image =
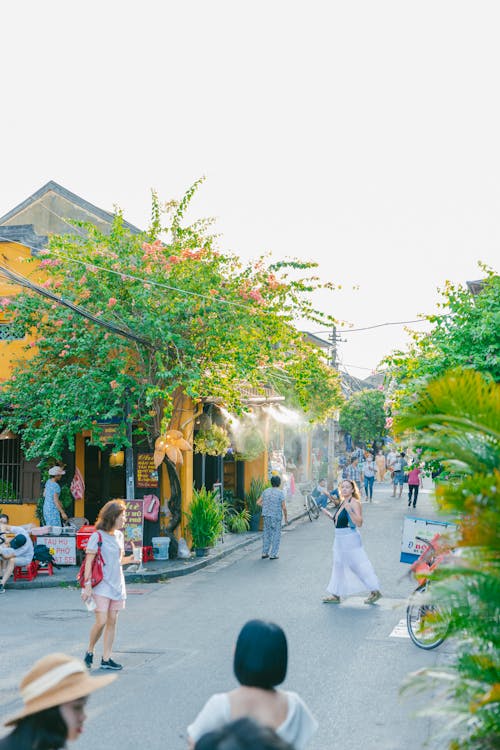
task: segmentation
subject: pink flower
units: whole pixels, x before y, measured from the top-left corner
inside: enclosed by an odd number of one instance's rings
[[[116,380],[112,380],[111,382],[110,380],[110,387],[113,389],[117,388],[119,384],[118,383]]]
[[[44,259],[40,262],[40,266],[43,267],[47,266],[51,264],[51,260],[49,259]]]
[[[69,352],[65,349],[63,349],[58,356],[63,358],[69,354]]]
[[[59,320],[54,321],[54,325],[58,327],[61,327],[63,324],[63,320],[59,319]]]
[[[43,282],[42,286],[46,288],[49,288],[52,284],[52,278],[51,280],[50,278]]]
[[[117,303],[117,299],[113,297],[110,297],[108,301],[107,307],[110,308],[112,308]]]
[[[8,307],[8,306],[10,303],[10,299],[5,297],[0,300],[0,305],[3,307]]]
[[[87,278],[84,274],[84,276],[82,276],[79,282],[81,284],[85,284],[87,280]]]
[[[58,280],[56,280],[53,285],[56,288],[60,288],[58,287],[62,286],[62,281]]]
[[[387,417],[385,421],[385,429],[389,429],[392,427],[393,423],[393,418],[391,417]]]

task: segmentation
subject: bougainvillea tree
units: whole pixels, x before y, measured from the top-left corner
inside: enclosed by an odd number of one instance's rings
[[[312,421],[325,419],[340,401],[336,373],[323,362],[320,352],[304,340],[294,324],[299,318],[330,325],[333,319],[314,310],[311,295],[323,285],[314,274],[315,263],[292,260],[273,263],[268,257],[244,264],[236,255],[218,250],[207,220],[184,226],[184,213],[198,185],[193,185],[180,203],[172,202],[161,208],[154,196],[151,228],[142,234],[131,234],[118,213],[107,235],[91,225],[77,225],[73,234],[51,237],[48,247],[24,273],[48,291],[92,315],[94,320],[26,288],[4,302],[26,334],[31,357],[17,362],[12,378],[3,385],[0,394],[2,425],[20,434],[27,457],[60,456],[65,447],[73,448],[75,434],[92,429],[93,440],[99,444],[99,421],[123,418],[126,403],[133,423],[146,434],[152,447],[156,438],[172,426],[176,406],[184,395],[198,401],[206,397],[219,398],[231,412],[244,411],[244,387],[271,386],[297,404]],[[125,426],[117,440],[122,446],[127,444]],[[116,330],[105,329],[101,323],[111,324]]]

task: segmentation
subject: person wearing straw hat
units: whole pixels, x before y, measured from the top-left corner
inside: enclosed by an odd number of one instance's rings
[[[60,501],[61,488],[57,481],[61,477],[66,474],[62,467],[56,465],[50,468],[48,472],[49,476],[44,488],[44,494],[43,513],[45,524],[53,526],[62,526],[61,518],[67,522],[68,517]]]
[[[77,658],[61,653],[54,653],[39,659],[21,681],[20,692],[24,705],[23,709],[5,722],[5,726],[14,726],[13,731],[0,741],[0,750],[58,750],[66,747],[66,742],[76,740],[82,733],[86,718],[85,709],[87,698],[91,693],[109,684],[115,679],[117,675],[90,676],[84,662]]]

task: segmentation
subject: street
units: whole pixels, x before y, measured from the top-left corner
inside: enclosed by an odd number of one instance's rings
[[[211,694],[235,687],[232,671],[232,649],[239,630],[246,620],[256,617],[274,620],[284,628],[289,641],[289,667],[285,687],[299,692],[319,721],[319,730],[309,746],[311,750],[339,747],[348,750],[363,748],[423,748],[431,733],[428,720],[413,717],[415,702],[398,697],[399,687],[407,672],[445,661],[453,646],[447,642],[434,652],[427,653],[416,648],[407,637],[395,637],[390,634],[404,616],[406,595],[414,588],[411,579],[400,580],[409,567],[399,563],[402,518],[407,511],[406,492],[401,500],[391,499],[388,483],[376,489],[374,504],[363,504],[365,522],[362,531],[365,547],[379,576],[384,596],[375,606],[364,605],[362,597],[354,597],[339,605],[325,605],[321,601],[331,570],[332,523],[323,516],[311,523],[307,518],[298,520],[283,532],[279,561],[261,560],[259,541],[194,574],[162,584],[130,585],[127,607],[119,622],[115,656],[126,667],[112,686],[90,697],[85,733],[75,747],[109,747],[183,750],[186,746],[185,729]],[[0,673],[0,712],[4,718],[18,708],[17,684],[36,658],[57,649],[83,658],[92,617],[82,606],[76,588],[10,591],[0,600],[2,631],[2,669]],[[428,492],[420,494],[418,516],[434,516]],[[96,652],[100,660],[102,644]]]

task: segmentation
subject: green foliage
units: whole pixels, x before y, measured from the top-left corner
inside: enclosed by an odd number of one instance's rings
[[[251,517],[261,512],[261,507],[257,505],[257,501],[260,497],[265,489],[271,485],[264,479],[254,477],[251,481],[249,489],[245,497],[246,506]]]
[[[193,490],[193,498],[188,512],[185,514],[188,522],[188,529],[192,537],[194,548],[201,548],[210,547],[214,545],[218,538],[222,534],[224,519],[224,509],[223,504],[219,501],[217,492],[206,490],[206,487],[199,490]]]
[[[234,457],[239,460],[253,461],[263,453],[266,447],[263,436],[260,430],[257,426],[251,425],[239,432],[235,440],[237,452]]]
[[[333,287],[322,283],[313,275],[316,264],[292,260],[271,264],[266,257],[244,264],[237,256],[216,249],[209,222],[201,220],[183,227],[183,217],[199,183],[195,183],[180,202],[172,202],[161,208],[154,194],[151,228],[145,234],[130,234],[118,213],[107,235],[90,224],[80,224],[78,234],[51,237],[48,251],[42,251],[42,267],[24,272],[64,299],[130,335],[126,338],[73,311],[24,288],[9,304],[9,311],[29,334],[25,342],[31,358],[18,361],[12,378],[0,389],[0,409],[4,426],[21,435],[26,456],[60,456],[65,447],[73,448],[75,435],[89,429],[94,443],[100,444],[100,421],[117,419],[122,427],[115,446],[126,447],[125,401],[129,402],[131,420],[145,430],[151,442],[169,426],[177,397],[184,394],[196,400],[209,396],[221,400],[228,410],[240,415],[246,407],[242,385],[253,389],[267,385],[298,403],[311,419],[323,420],[340,399],[337,376],[293,325],[299,319],[330,325],[333,319],[314,310],[311,299],[317,289]]]
[[[450,634],[456,636],[456,652],[450,665],[445,668],[423,670],[408,679],[408,687],[431,690],[429,713],[448,718],[448,733],[453,737],[449,745],[450,750],[467,750],[498,747],[500,743],[500,473],[500,385],[474,370],[455,370],[433,381],[417,394],[413,403],[396,422],[398,430],[418,430],[419,442],[429,460],[439,460],[455,478],[437,484],[436,492],[438,503],[445,510],[456,514],[460,520],[459,554],[437,568],[431,592],[450,613]]]
[[[380,439],[385,433],[385,424],[386,414],[384,408],[385,396],[380,390],[369,389],[354,393],[354,395],[341,407],[339,422],[340,429],[351,434],[354,443],[369,442]]]
[[[225,521],[227,526],[232,533],[242,533],[248,531],[250,526],[250,514],[246,508],[238,511],[233,507],[228,507]]]
[[[6,480],[0,479],[0,499],[7,500],[16,499],[16,495],[13,484]]]
[[[231,443],[229,436],[225,429],[213,423],[207,430],[200,430],[197,434],[194,440],[194,444],[195,452],[198,453],[213,456],[224,456],[227,452]]]
[[[397,382],[398,391],[394,401],[407,403],[419,382],[425,382],[457,367],[472,369],[490,375],[496,382],[500,381],[500,340],[498,333],[500,326],[500,277],[484,266],[480,265],[484,278],[482,291],[474,296],[465,285],[456,285],[446,282],[444,289],[439,290],[443,301],[437,306],[441,309],[438,314],[424,316],[431,325],[430,332],[412,332],[413,344],[405,351],[397,351],[385,360],[392,378]]]

